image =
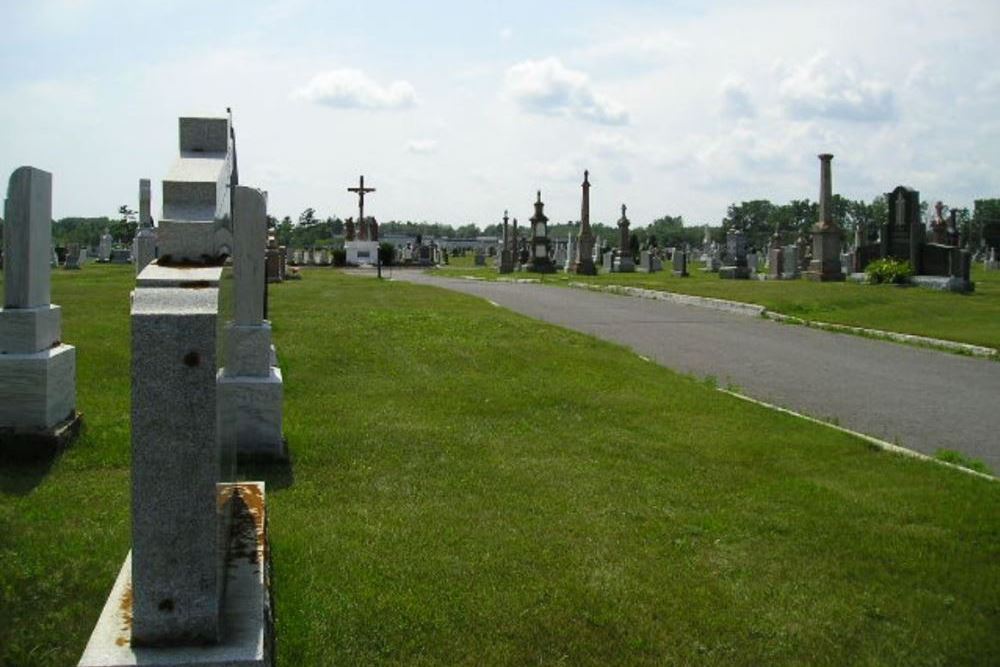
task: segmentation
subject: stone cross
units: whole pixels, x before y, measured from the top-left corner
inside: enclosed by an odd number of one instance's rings
[[[5,205],[3,236],[4,246],[4,307],[14,309],[47,306],[50,302],[51,197],[52,187],[52,178],[50,173],[31,167],[21,167],[11,175]]]

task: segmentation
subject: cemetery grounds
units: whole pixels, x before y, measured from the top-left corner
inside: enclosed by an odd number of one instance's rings
[[[303,279],[270,287],[271,320],[285,378],[285,430],[293,460],[287,465],[243,468],[243,478],[267,480],[277,629],[277,664],[664,664],[967,664],[995,662],[1000,647],[1000,484],[946,467],[877,450],[857,438],[727,396],[707,384],[646,362],[624,348],[528,319],[468,296],[404,283],[349,277],[334,269],[308,268]],[[78,660],[129,545],[129,293],[135,281],[132,266],[88,265],[81,272],[55,272],[52,299],[63,307],[63,337],[78,348],[77,396],[86,423],[81,439],[54,461],[32,465],[0,462],[0,665],[67,665]],[[792,314],[998,346],[997,283],[979,275],[972,297],[864,286],[722,281],[715,276],[674,279],[666,273],[597,278],[748,300]]]

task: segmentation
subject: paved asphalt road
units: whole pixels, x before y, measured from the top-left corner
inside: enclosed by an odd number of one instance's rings
[[[394,279],[437,286],[486,298],[515,312],[622,344],[664,366],[700,377],[714,376],[723,388],[731,383],[746,395],[818,418],[834,418],[841,426],[929,454],[943,448],[956,450],[985,461],[995,473],[1000,475],[1000,363],[854,336],[832,333],[697,307],[653,300],[531,284],[502,283],[433,277],[420,272],[396,270]]]

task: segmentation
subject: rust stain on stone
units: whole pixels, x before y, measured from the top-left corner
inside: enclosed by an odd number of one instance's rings
[[[131,583],[126,587],[119,604],[119,608],[123,624],[121,631],[123,634],[116,639],[117,646],[125,646],[129,644],[131,632],[133,616],[133,591]]]
[[[265,516],[264,499],[259,486],[251,484],[237,484],[233,487],[233,530],[232,535],[233,545],[232,556],[238,558],[247,558],[251,564],[258,565],[266,560]]]

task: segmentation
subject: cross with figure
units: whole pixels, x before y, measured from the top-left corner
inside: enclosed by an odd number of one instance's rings
[[[360,225],[364,225],[365,218],[364,217],[364,202],[365,194],[368,193],[375,192],[375,188],[366,188],[364,184],[364,176],[360,175],[360,182],[358,187],[349,187],[348,191],[358,194],[359,200],[359,216],[358,221]]]

